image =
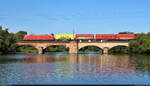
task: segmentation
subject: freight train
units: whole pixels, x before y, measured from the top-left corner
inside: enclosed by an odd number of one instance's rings
[[[94,41],[92,40],[97,41],[103,41],[118,40],[125,40],[130,41],[128,40],[133,40],[135,39],[135,35],[133,34],[94,34],[96,35],[92,34],[76,34],[74,38],[74,34],[56,34],[56,36],[55,36],[52,34],[48,35],[26,35],[24,36],[24,40],[26,41],[33,40],[31,41],[36,40],[48,40],[55,41],[53,40],[58,41],[67,41],[74,40],[85,41],[89,40],[87,41]]]

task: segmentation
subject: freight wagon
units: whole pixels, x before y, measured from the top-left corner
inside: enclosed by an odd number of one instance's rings
[[[74,40],[74,34],[56,34],[56,40]]]

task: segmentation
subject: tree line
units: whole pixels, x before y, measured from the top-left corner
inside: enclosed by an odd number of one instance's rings
[[[25,31],[19,31],[16,33],[10,33],[7,28],[5,29],[2,28],[2,26],[0,26],[0,54],[4,54],[20,52],[39,52],[36,50],[37,49],[31,46],[27,46],[19,47],[18,48],[17,41],[22,41],[24,37],[24,35],[27,35],[27,32]],[[122,46],[118,46],[111,49],[109,51],[110,54],[131,54],[129,53],[134,54],[150,54],[150,32],[146,33],[135,33],[135,39],[136,40],[133,40],[129,41],[129,47]],[[44,50],[47,51],[54,51],[52,52],[59,51],[57,52],[62,51],[67,51],[70,49],[63,47],[65,46],[51,46],[53,47],[48,47],[48,48]],[[79,50],[79,51],[86,52],[93,51],[91,52],[95,51],[98,52],[96,51],[101,51],[98,47],[88,46],[86,47],[85,47]],[[134,34],[133,32],[120,32],[117,34]]]
[[[16,33],[12,33],[8,32],[8,28],[7,28],[3,30],[2,26],[0,26],[0,54],[2,54],[15,53],[17,49],[18,44],[17,46],[16,42],[19,41],[23,40],[24,35],[28,34],[27,33],[26,31],[20,31]]]

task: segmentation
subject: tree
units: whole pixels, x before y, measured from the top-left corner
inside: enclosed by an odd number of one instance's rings
[[[110,55],[111,54],[128,54],[129,52],[128,51],[128,47],[124,46],[117,46],[112,48],[109,50]]]
[[[0,30],[2,30],[2,26],[0,26]]]
[[[16,33],[15,36],[16,41],[22,41],[25,35],[27,35],[27,32],[25,31],[20,31]]]
[[[149,33],[147,34],[141,33],[137,33],[139,34],[136,34],[135,40],[130,41],[129,44],[129,50],[131,53],[142,54],[150,54],[150,38]]]
[[[117,34],[135,34],[132,32],[120,32]]]
[[[14,34],[10,33],[9,34],[7,27],[4,31],[1,26],[0,29],[0,54],[4,54],[10,52],[14,52],[16,48],[16,42],[14,36]]]
[[[50,34],[54,36],[54,34],[52,33]]]

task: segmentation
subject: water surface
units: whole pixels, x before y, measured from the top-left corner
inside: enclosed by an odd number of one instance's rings
[[[95,53],[70,54],[63,52],[61,53],[50,53],[42,55],[34,53],[26,54],[19,54],[0,56],[0,84],[150,84],[150,57],[148,56],[137,56],[117,55],[102,55]]]

